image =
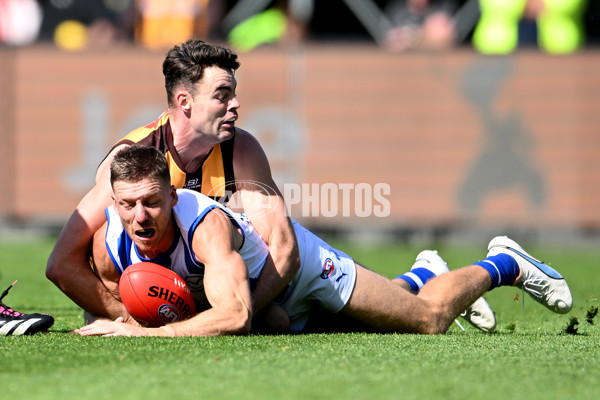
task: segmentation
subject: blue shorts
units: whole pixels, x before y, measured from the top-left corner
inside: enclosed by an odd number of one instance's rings
[[[298,243],[300,256],[300,269],[285,290],[283,298],[279,303],[288,313],[291,323],[291,333],[297,333],[302,331],[310,316],[311,310],[317,303],[324,309],[333,313],[339,312],[348,302],[354,289],[356,278],[356,266],[353,259],[341,251],[335,249],[318,237],[294,221],[292,220]]]

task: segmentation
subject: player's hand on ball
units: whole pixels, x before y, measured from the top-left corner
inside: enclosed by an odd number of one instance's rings
[[[72,332],[84,336],[148,336],[150,331],[146,328],[125,323],[123,317],[118,317],[115,321],[99,320],[76,330]]]

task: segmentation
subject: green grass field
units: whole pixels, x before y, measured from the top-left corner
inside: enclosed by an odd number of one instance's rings
[[[446,335],[428,336],[392,334],[330,334],[204,338],[118,338],[80,337],[68,333],[82,324],[81,311],[44,277],[45,263],[53,244],[52,240],[4,240],[0,241],[0,291],[18,278],[18,282],[4,301],[21,312],[49,312],[57,320],[48,334],[0,338],[0,373],[3,399],[339,399],[597,399],[600,394],[600,318],[586,322],[588,311],[599,305],[600,269],[600,250],[526,246],[531,253],[551,262],[568,280],[575,299],[574,309],[567,315],[555,315],[527,297],[523,308],[521,291],[513,288],[501,288],[485,296],[496,312],[498,327],[495,334],[484,334],[465,324],[465,332],[454,325]],[[349,244],[336,244],[360,262],[389,277],[404,271],[412,262],[419,249],[402,246],[360,248]],[[453,269],[485,256],[483,244],[476,247],[438,248]],[[569,324],[576,329],[576,333],[566,333]]]

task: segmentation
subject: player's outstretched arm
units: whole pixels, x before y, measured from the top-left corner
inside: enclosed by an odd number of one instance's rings
[[[99,279],[106,289],[116,301],[110,300],[109,304],[112,311],[110,316],[99,316],[86,312],[85,322],[88,324],[98,319],[106,319],[110,320],[114,319],[118,316],[122,316],[126,322],[137,326],[139,324],[128,312],[122,302],[119,291],[119,287],[120,275],[111,258],[107,249],[105,240],[108,224],[106,221],[99,230],[94,234],[92,250],[92,260],[95,274]]]
[[[242,235],[227,216],[221,210],[215,209],[206,215],[195,231],[192,246],[197,260],[205,265],[204,286],[206,296],[212,308],[198,314],[194,317],[188,320],[168,325],[166,329],[171,329],[173,336],[210,336],[240,334],[247,334],[250,330],[252,314],[248,273],[246,265],[237,250],[242,244]]]
[[[146,328],[125,324],[121,317],[111,322],[99,321],[76,330],[79,335],[126,336],[211,336],[245,334],[249,333],[252,314],[250,300],[249,282],[247,269],[241,256],[236,250],[241,243],[241,235],[232,225],[228,217],[221,210],[213,210],[207,214],[195,232],[192,246],[197,259],[205,265],[204,289],[211,308],[198,314],[190,319],[170,324],[157,328]]]
[[[89,264],[92,239],[94,234],[106,220],[104,210],[111,202],[111,194],[109,174],[109,168],[112,155],[123,146],[119,146],[102,163],[98,170],[96,178],[96,184],[83,198],[64,227],[47,262],[46,275],[53,283],[78,305],[90,314],[114,319],[122,314],[122,306],[95,275]]]
[[[252,293],[252,305],[255,313],[261,310],[275,298],[291,280],[297,272],[300,266],[298,247],[294,231],[290,220],[286,213],[284,199],[272,178],[271,170],[266,155],[257,140],[247,132],[237,129],[233,159],[238,191],[239,191],[244,211],[261,237],[268,244],[273,260],[273,264],[266,265],[259,277]]]

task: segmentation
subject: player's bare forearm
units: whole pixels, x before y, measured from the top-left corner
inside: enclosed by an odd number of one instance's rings
[[[265,265],[259,277],[252,295],[253,312],[258,312],[276,297],[295,275],[299,268],[299,257],[296,239],[292,224],[286,213],[284,199],[272,178],[270,166],[263,149],[255,138],[247,132],[237,129],[234,151],[234,168],[237,180],[247,183],[238,187],[244,211],[261,237],[269,247],[272,261],[271,265]],[[251,182],[256,184],[246,184]]]
[[[77,304],[85,310],[95,315],[110,317],[116,317],[121,314],[122,306],[109,292],[92,270],[89,264],[89,246],[92,234],[76,211],[65,226],[48,260],[46,272],[47,277],[62,291]]]
[[[81,308],[91,314],[101,317],[105,317],[114,319],[120,316],[129,317],[122,303],[118,301],[94,273],[91,268],[88,261],[84,259],[70,259],[62,258],[56,261],[64,265],[62,270],[66,273],[54,277],[53,281],[57,286],[64,293]]]
[[[73,332],[85,336],[96,335],[105,336],[164,336],[173,337],[196,336],[214,336],[237,335],[247,334],[249,332],[248,319],[247,317],[249,310],[241,308],[238,310],[234,309],[226,310],[219,308],[212,308],[197,314],[194,318],[155,328],[147,328],[126,323],[124,319],[119,317],[113,321],[102,319],[97,320],[90,324],[76,330]]]
[[[243,335],[249,333],[248,318],[248,311],[241,309],[223,310],[211,308],[197,315],[191,319],[171,324],[161,328],[149,329],[150,336],[214,336]]]
[[[115,318],[119,316],[128,317],[122,304],[115,297],[92,269],[89,262],[91,254],[90,249],[92,239],[105,220],[103,212],[104,201],[97,202],[99,195],[98,190],[92,190],[86,195],[65,225],[48,260],[46,271],[46,276],[73,301],[87,312],[102,317]]]
[[[195,231],[192,246],[197,259],[205,266],[205,270],[203,282],[206,296],[211,308],[198,314],[191,319],[171,325],[175,336],[208,336],[242,334],[246,334],[250,331],[252,314],[248,271],[243,259],[237,251],[243,239],[241,233],[234,228],[230,220],[223,212],[216,210],[208,213]]]
[[[89,263],[91,253],[90,246],[94,235],[106,220],[103,209],[111,203],[111,191],[108,167],[111,159],[109,155],[97,170],[96,184],[82,199],[64,227],[47,262],[46,275],[52,282],[72,300],[86,311],[94,315],[101,317],[115,318],[119,316],[129,317],[122,305],[93,271]]]
[[[270,255],[263,268],[252,293],[252,301],[253,311],[257,313],[273,300],[290,282],[297,272],[300,266],[300,262],[298,248],[296,238],[290,222],[287,229],[277,230],[271,235],[267,243],[270,251]]]

